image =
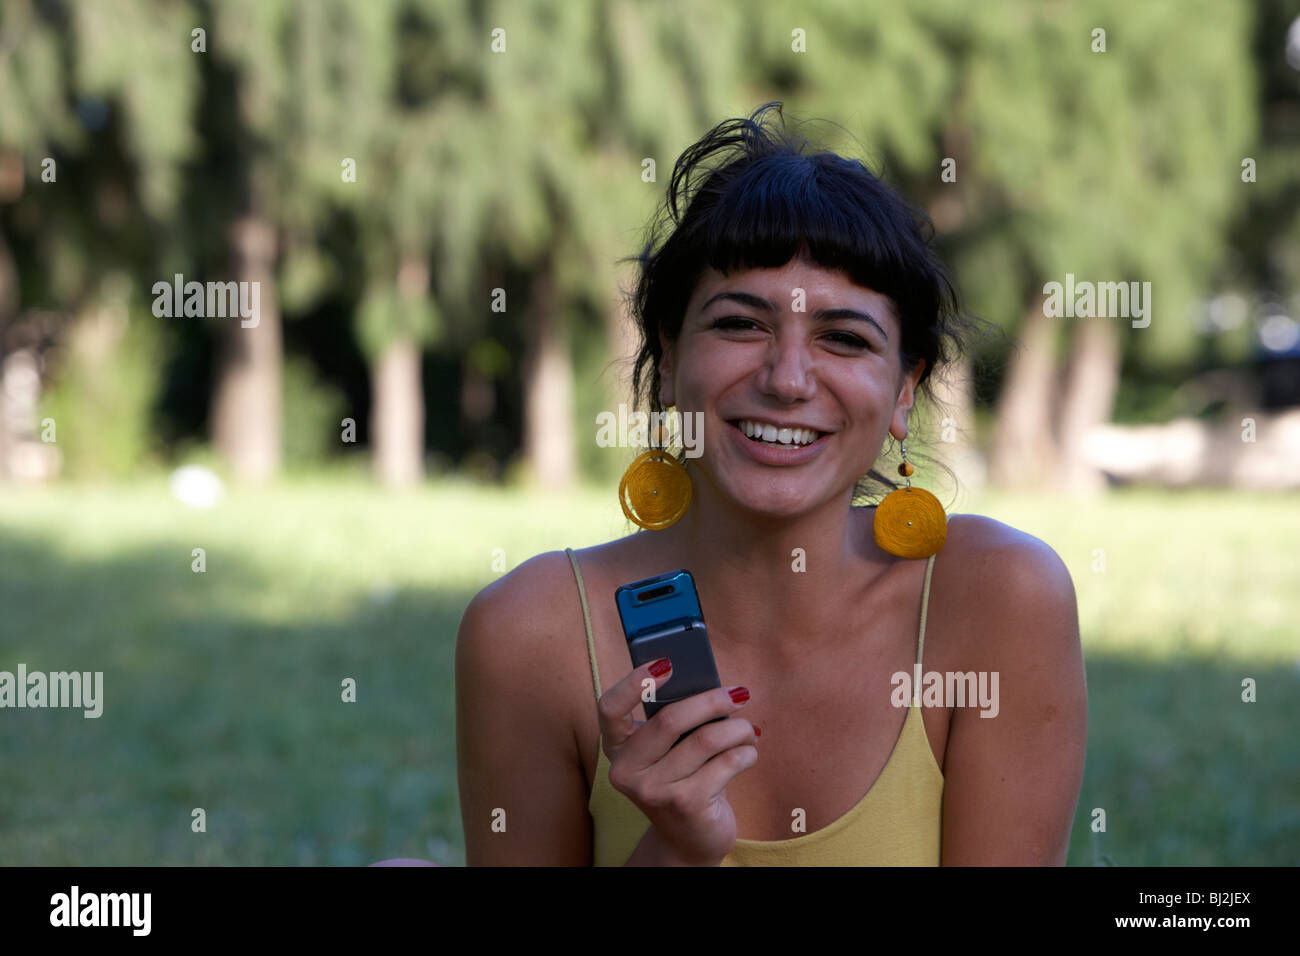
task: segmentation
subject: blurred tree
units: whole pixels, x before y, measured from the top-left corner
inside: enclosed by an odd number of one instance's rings
[[[1187,317],[1211,270],[1225,251],[1223,223],[1241,194],[1240,163],[1254,132],[1249,51],[1250,9],[1240,2],[1134,6],[1121,0],[1100,0],[1085,6],[1022,4],[974,8],[953,6],[947,55],[961,76],[947,126],[958,155],[955,206],[962,222],[953,241],[962,282],[986,311],[1008,324],[1019,313],[1022,348],[1012,355],[999,401],[991,467],[994,479],[1003,485],[1054,483],[1074,489],[1098,488],[1102,478],[1082,460],[1082,439],[1093,425],[1109,420],[1124,351],[1164,364],[1185,361],[1197,348],[1196,329]],[[1150,328],[1135,328],[1127,318],[1075,318],[1063,359],[1058,357],[1063,322],[1044,313],[1044,283],[1065,281],[1068,273],[1081,282],[1151,282]]]
[[[333,36],[312,29],[318,24],[318,5],[297,0],[232,0],[194,11],[206,30],[209,54],[230,72],[230,95],[236,116],[230,127],[217,129],[205,124],[205,135],[232,160],[223,171],[229,205],[220,212],[234,281],[258,284],[260,311],[256,325],[244,327],[241,321],[222,321],[215,380],[212,398],[211,429],[214,446],[239,482],[263,482],[278,472],[281,456],[283,351],[277,270],[282,226],[295,199],[301,201],[310,178],[302,176],[303,145],[315,140],[317,115],[303,107],[303,88],[296,82],[298,69],[322,56]]]
[[[1254,129],[1250,106],[1249,11],[1243,3],[1134,6],[1115,0],[1078,5],[1007,2],[974,6],[949,0],[906,7],[883,2],[848,5],[828,0],[792,9],[776,3],[757,7],[750,62],[764,84],[802,113],[832,116],[866,132],[870,153],[909,196],[926,206],[949,251],[967,301],[1020,336],[1024,346],[1012,356],[998,405],[993,471],[999,483],[1060,482],[1070,487],[1091,486],[1099,479],[1081,461],[1081,437],[1111,412],[1124,343],[1157,361],[1178,362],[1196,349],[1195,328],[1183,318],[1224,246],[1222,224],[1239,192],[1240,156]],[[1044,316],[1042,286],[1071,274],[1081,281],[1151,281],[1156,311],[1149,330],[1121,335],[1121,319],[1076,319],[1063,373],[1058,372],[1059,320]],[[969,428],[971,372],[965,368],[948,377],[947,401],[957,403],[959,435]],[[943,161],[952,159],[950,183],[941,177]]]
[[[461,21],[479,66],[481,118],[464,129],[458,179],[445,182],[444,189],[469,192],[481,217],[468,248],[477,248],[506,271],[519,270],[529,275],[524,306],[505,300],[505,320],[522,331],[524,350],[519,363],[523,381],[523,454],[531,479],[546,488],[564,488],[576,478],[571,294],[564,270],[592,263],[598,254],[583,214],[590,213],[587,180],[591,166],[596,106],[604,88],[597,27],[600,4],[592,0],[550,1],[534,4],[490,3],[476,8]],[[476,297],[475,312],[490,315],[497,292],[483,288]],[[503,163],[482,163],[484,156],[502,157]],[[470,237],[448,237],[452,245]]]
[[[1237,311],[1230,306],[1209,323],[1218,360],[1236,363],[1252,360],[1260,347],[1256,324],[1243,321],[1254,302],[1257,322],[1271,312],[1300,320],[1300,8],[1290,0],[1263,0],[1258,4],[1253,43],[1260,136],[1243,157],[1255,161],[1254,181],[1238,187],[1247,199],[1238,205],[1229,238],[1236,255],[1217,273],[1218,287],[1245,306]],[[1293,360],[1278,361],[1263,370],[1265,405],[1271,404],[1269,393],[1293,401],[1298,388]]]
[[[562,485],[572,476],[571,376],[562,303],[553,290],[554,264],[591,256],[592,250],[564,228],[580,205],[585,144],[572,112],[581,108],[582,89],[595,89],[590,43],[581,44],[582,56],[553,60],[558,37],[582,41],[590,27],[593,5],[580,3],[488,10],[474,4],[408,0],[349,8],[352,55],[333,75],[347,77],[349,107],[339,141],[355,164],[355,179],[338,194],[357,222],[364,282],[357,314],[357,333],[370,362],[373,399],[371,433],[376,473],[387,485],[405,485],[419,479],[423,464],[424,407],[420,351],[449,334],[468,356],[484,352],[469,345],[484,335],[495,299],[493,279],[505,266],[534,275],[527,303],[495,321],[521,329],[529,350],[523,362],[530,434],[536,435],[545,409],[546,440],[524,442],[543,482]]]
[[[0,10],[0,203],[15,202],[11,223],[19,231],[34,294],[27,296],[30,320],[23,329],[23,345],[34,354],[53,338],[80,343],[71,350],[100,369],[111,369],[131,315],[145,300],[139,289],[149,281],[154,228],[174,216],[180,194],[181,166],[194,146],[189,119],[197,90],[184,7],[159,8],[142,0],[121,0],[113,5],[15,2]],[[137,416],[123,431],[137,451],[144,445],[154,369],[145,369],[127,389],[112,389],[120,404],[99,397],[96,409],[70,401],[60,404],[74,419],[56,422],[61,446],[84,439],[73,456],[95,472],[122,449],[89,454],[96,442],[91,421],[76,421],[80,411]],[[0,377],[12,342],[12,320],[23,305],[14,264],[0,227]],[[10,431],[0,425],[0,460]]]
[[[366,77],[355,78],[343,138],[357,170],[344,190],[362,243],[363,289],[356,320],[359,340],[369,361],[372,397],[370,435],[375,476],[390,487],[414,484],[423,475],[425,402],[421,377],[422,349],[440,336],[440,309],[431,284],[430,257],[445,228],[438,222],[446,189],[446,156],[457,133],[454,123],[461,108],[464,83],[458,89],[455,78],[464,79],[464,51],[453,50],[446,31],[434,31],[430,18],[443,11],[433,4],[381,2],[353,12],[357,18],[350,64],[365,64]]]
[[[395,0],[380,0],[360,5],[337,0],[299,5],[292,19],[284,125],[277,133],[283,153],[282,175],[294,182],[282,195],[278,213],[284,238],[283,261],[284,299],[294,310],[303,310],[343,285],[322,246],[339,224],[331,213],[343,209],[356,221],[358,243],[351,282],[359,291],[356,332],[369,362],[372,395],[370,437],[377,477],[391,486],[416,482],[422,472],[424,403],[420,377],[421,348],[435,337],[437,310],[430,293],[429,254],[431,239],[437,235],[433,186],[438,177],[438,119],[411,92],[411,78],[402,72],[402,51],[412,5]],[[427,45],[419,53],[427,61],[440,62],[442,51]]]
[[[79,131],[68,105],[71,99],[62,65],[66,29],[59,18],[36,9],[30,0],[15,0],[0,7],[0,205],[14,204],[23,194],[27,169],[26,156],[48,156],[55,142],[74,142]],[[21,305],[20,274],[5,233],[4,222],[0,220],[0,480],[10,477],[10,449],[15,443],[6,404],[5,368],[10,349],[10,329]]]
[[[218,213],[224,223],[236,280],[261,283],[261,315],[255,328],[225,322],[212,403],[213,442],[241,480],[261,481],[276,473],[281,457],[283,352],[280,308],[304,311],[338,283],[321,248],[324,234],[335,228],[334,203],[350,185],[344,174],[359,156],[351,151],[393,118],[375,107],[389,74],[388,34],[391,3],[350,4],[337,0],[232,0],[211,7],[211,49],[224,72],[211,78],[220,100],[233,99],[234,115],[206,128],[214,146],[231,160],[220,171],[226,201]]]
[[[419,381],[419,346],[433,331],[426,262],[429,204],[421,199],[421,175],[428,176],[429,126],[400,108],[397,62],[401,26],[396,2],[381,0],[360,5],[339,0],[234,0],[214,7],[214,51],[230,66],[238,111],[232,125],[234,169],[222,171],[238,188],[231,198],[229,236],[237,280],[262,282],[260,323],[253,329],[227,323],[213,399],[212,427],[215,444],[242,479],[259,480],[274,474],[280,458],[282,357],[280,305],[302,312],[340,285],[321,246],[338,224],[332,214],[342,206],[356,211],[361,227],[359,334],[370,357],[375,400],[371,434],[380,475],[393,484],[418,478],[422,449],[422,402]],[[402,222],[418,221],[424,232],[402,229]]]
[[[625,300],[638,279],[636,266],[619,261],[640,252],[646,226],[665,194],[677,157],[708,128],[730,115],[747,114],[756,106],[744,88],[743,62],[753,38],[747,10],[736,4],[636,3],[624,1],[603,5],[597,13],[595,40],[602,49],[595,56],[601,75],[598,94],[588,101],[585,121],[592,133],[584,174],[586,201],[576,208],[579,226],[595,253],[562,265],[563,282],[603,317],[608,363],[602,369],[583,369],[597,381],[592,393],[579,398],[583,422],[590,436],[595,412],[613,408],[630,398],[631,368],[640,340]],[[600,476],[626,468],[625,454],[596,453]]]
[[[587,0],[531,4],[450,4],[423,0],[406,9],[400,84],[407,123],[378,138],[380,174],[364,197],[371,221],[367,232],[382,288],[392,289],[394,274],[420,289],[425,280],[416,264],[429,247],[438,288],[431,318],[463,347],[466,387],[479,414],[484,378],[495,341],[521,339],[524,404],[523,456],[534,479],[545,487],[564,487],[576,477],[575,396],[572,336],[592,331],[577,326],[583,300],[598,314],[622,314],[614,262],[627,248],[628,223],[641,224],[654,188],[642,180],[642,156],[671,157],[694,138],[696,127],[724,104],[720,95],[734,59],[725,25],[739,16],[681,2],[657,5]],[[412,331],[365,332],[374,343],[388,342],[380,369],[410,368],[408,341],[419,339],[431,320],[428,311],[400,312],[390,292],[372,293],[363,320],[363,328]],[[527,275],[523,306],[506,297],[504,315],[492,308],[509,290],[504,275]],[[628,327],[612,319],[607,326],[626,344]],[[603,408],[613,394],[612,388],[597,400]]]

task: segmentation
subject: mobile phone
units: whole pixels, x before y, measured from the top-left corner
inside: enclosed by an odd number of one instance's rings
[[[673,668],[670,680],[655,691],[655,700],[642,701],[648,721],[665,705],[721,687],[693,577],[686,569],[681,569],[617,587],[615,598],[633,666],[638,667],[665,656],[671,659]],[[679,737],[674,746],[691,733],[694,728]],[[716,722],[727,717],[718,717],[706,722]]]

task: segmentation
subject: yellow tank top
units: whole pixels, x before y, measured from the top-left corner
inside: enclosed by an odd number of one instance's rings
[[[941,861],[943,775],[933,755],[922,719],[920,701],[914,692],[900,735],[886,764],[870,789],[858,804],[834,822],[814,832],[778,841],[738,840],[723,861],[722,866],[938,866]],[[637,806],[609,783],[609,760],[598,743],[599,755],[588,806],[593,822],[593,866],[621,866],[630,857],[651,824]],[[597,702],[602,694],[585,588],[574,552],[566,548],[577,581]],[[918,667],[922,659],[931,577],[935,556],[928,558],[922,594],[917,657]]]

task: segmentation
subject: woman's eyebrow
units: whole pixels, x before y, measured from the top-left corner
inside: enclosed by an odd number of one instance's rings
[[[710,305],[720,300],[731,300],[743,305],[771,313],[777,312],[775,306],[764,298],[748,293],[737,291],[726,291],[715,294],[701,306],[701,312],[707,310]],[[888,335],[879,322],[870,314],[856,310],[844,308],[821,309],[811,314],[812,319],[819,322],[840,319],[854,319],[867,322],[874,326],[888,343]]]

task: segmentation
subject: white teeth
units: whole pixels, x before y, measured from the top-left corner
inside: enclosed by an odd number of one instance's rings
[[[797,428],[779,428],[774,425],[746,420],[741,420],[736,424],[747,437],[772,444],[795,445],[806,445],[816,441],[820,434],[813,429]]]

